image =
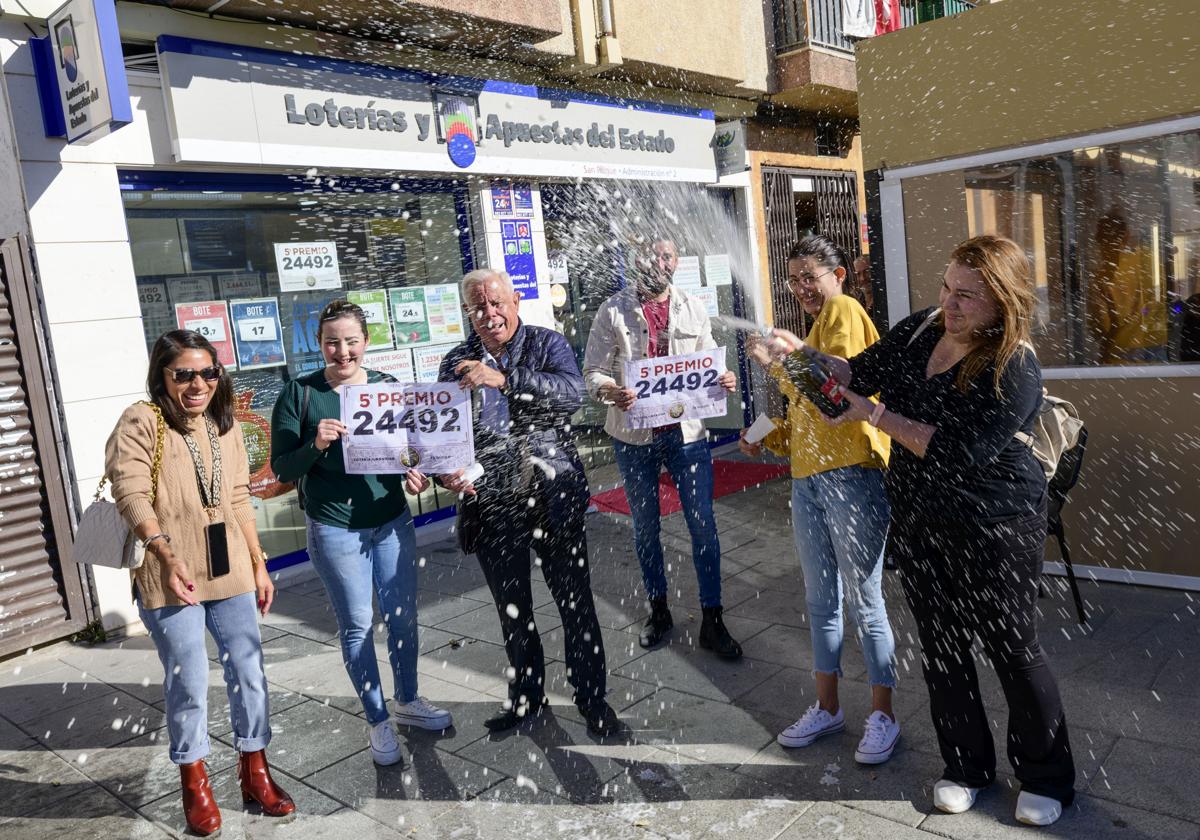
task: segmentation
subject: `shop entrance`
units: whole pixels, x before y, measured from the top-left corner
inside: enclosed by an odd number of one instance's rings
[[[72,633],[86,623],[85,597],[79,567],[66,562],[71,531],[65,487],[56,448],[48,386],[31,304],[31,275],[24,238],[10,238],[0,243],[0,465],[0,536],[4,547],[0,562],[0,656]]]
[[[852,260],[861,253],[858,225],[858,195],[854,172],[844,172],[763,167],[763,181],[769,270],[774,324],[804,336],[808,327],[802,309],[788,290],[786,259],[787,252],[795,241],[813,232],[826,235],[843,248]]]

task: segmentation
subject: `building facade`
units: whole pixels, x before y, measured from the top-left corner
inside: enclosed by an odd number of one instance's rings
[[[303,519],[292,488],[275,480],[268,463],[271,408],[284,381],[321,365],[315,318],[327,300],[348,295],[371,315],[371,366],[417,381],[434,377],[442,354],[469,332],[456,285],[465,272],[484,265],[508,269],[522,295],[522,319],[563,330],[581,357],[595,305],[625,282],[640,239],[663,232],[678,238],[684,258],[677,281],[705,299],[712,313],[747,314],[739,278],[755,274],[748,185],[719,185],[712,145],[715,123],[750,116],[768,85],[763,13],[747,3],[724,4],[710,16],[689,16],[686,2],[644,4],[547,0],[505,6],[475,2],[408,3],[387,21],[377,21],[372,3],[346,3],[337,20],[315,23],[320,4],[295,2],[268,19],[260,4],[233,0],[207,15],[211,3],[115,4],[131,119],[117,130],[73,143],[46,134],[29,35],[49,36],[45,21],[61,3],[4,4],[0,43],[10,133],[4,172],[17,188],[5,230],[5,293],[21,316],[7,370],[22,369],[22,384],[9,395],[14,485],[38,492],[5,491],[4,531],[29,537],[5,555],[0,587],[0,654],[65,634],[95,619],[111,630],[136,621],[127,573],[72,563],[69,534],[102,475],[104,443],[122,409],[145,394],[146,351],[160,333],[184,325],[209,335],[233,376],[251,467],[258,528],[275,567],[305,560]],[[434,488],[411,503],[425,540],[445,533],[454,499]],[[611,460],[601,411],[590,405],[575,418],[589,467]],[[730,396],[728,416],[709,421],[713,444],[735,439],[752,397],[748,391]],[[728,366],[743,370],[735,335],[725,336]],[[665,40],[655,33],[686,23],[690,37]]]
[[[1063,517],[1075,562],[1097,578],[1190,588],[1200,587],[1200,569],[1194,547],[1200,539],[1200,450],[1195,443],[1200,404],[1200,16],[1191,0],[1144,4],[1120,2],[1081,5],[1067,0],[1009,0],[870,43],[859,51],[860,112],[867,179],[877,184],[880,264],[886,272],[887,314],[891,323],[935,302],[948,255],[958,241],[979,233],[1000,233],[1022,244],[1031,258],[1039,301],[1034,339],[1049,391],[1076,404],[1090,430],[1083,474]]]

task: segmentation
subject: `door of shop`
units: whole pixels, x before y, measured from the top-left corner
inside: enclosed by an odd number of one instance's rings
[[[861,252],[858,222],[858,198],[855,172],[790,169],[763,167],[763,181],[773,324],[805,336],[807,327],[801,307],[787,288],[787,253],[794,242],[808,233],[822,233],[843,248],[852,260]]]
[[[23,238],[11,238],[0,243],[0,656],[73,632],[84,624],[86,612],[83,583],[77,566],[65,563],[64,543],[68,542],[71,530],[62,472],[57,454],[48,385],[33,315],[29,264]]]

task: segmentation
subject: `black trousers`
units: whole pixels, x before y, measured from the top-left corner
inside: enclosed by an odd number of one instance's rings
[[[930,696],[932,718],[945,764],[944,778],[972,787],[983,787],[995,780],[996,759],[989,721],[982,702],[971,647],[976,635],[997,673],[1009,707],[1008,757],[1024,790],[1068,803],[1073,800],[1075,772],[1059,690],[1038,641],[1035,609],[1046,525],[1045,515],[1034,514],[998,523],[955,523],[950,525],[894,520],[891,547],[901,573],[906,598],[915,617],[923,653],[923,669]]]
[[[584,521],[589,497],[585,478],[580,471],[536,484],[532,491],[517,497],[480,488],[479,509],[481,527],[476,553],[497,607],[509,663],[516,675],[509,681],[509,697],[515,702],[537,702],[545,695],[545,671],[543,649],[535,621],[531,589],[531,548],[541,562],[541,570],[562,619],[567,672],[577,705],[584,708],[606,696],[606,669],[603,642],[591,589]]]

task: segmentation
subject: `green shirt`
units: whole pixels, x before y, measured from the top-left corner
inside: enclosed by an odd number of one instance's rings
[[[276,403],[272,417],[271,466],[280,481],[297,483],[306,515],[318,523],[351,529],[366,529],[378,527],[407,512],[408,508],[403,474],[359,475],[345,473],[341,441],[335,441],[322,452],[315,447],[317,427],[321,419],[339,419],[341,396],[326,382],[323,369],[287,382]],[[368,369],[368,383],[397,381],[391,375]],[[307,411],[303,405],[305,388],[308,392]],[[305,420],[301,428],[301,412]]]

